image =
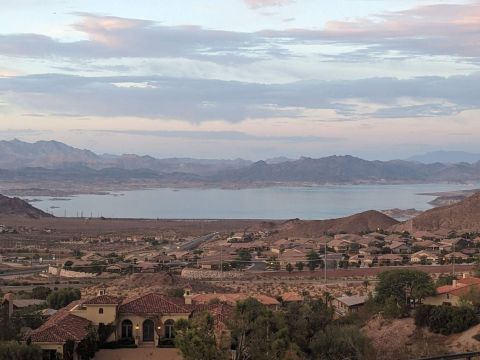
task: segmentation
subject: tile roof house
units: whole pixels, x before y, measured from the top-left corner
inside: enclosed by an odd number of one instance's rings
[[[231,311],[228,311],[227,306],[194,303],[192,300],[194,296],[191,292],[191,288],[185,288],[184,298],[173,298],[157,293],[149,293],[131,298],[123,298],[107,294],[102,289],[98,296],[82,301],[76,301],[52,315],[41,327],[28,333],[24,339],[36,344],[42,348],[46,357],[53,358],[58,354],[64,354],[66,341],[71,340],[75,341],[75,348],[87,335],[90,327],[98,327],[102,325],[113,324],[114,330],[107,341],[130,340],[138,345],[154,347],[166,341],[172,342],[175,335],[174,330],[174,325],[177,320],[191,318],[195,312],[209,311],[217,321],[216,326],[225,328],[225,322]],[[256,297],[263,303],[271,304],[275,299],[260,295]],[[238,294],[233,299],[243,299]],[[77,359],[76,353],[73,359]],[[231,296],[236,294],[225,294]]]
[[[410,251],[410,245],[409,247],[406,243],[398,241],[394,241],[389,244],[385,245],[386,248],[390,249],[392,253],[399,254],[408,254]]]
[[[463,278],[453,281],[452,285],[447,285],[441,286],[436,289],[436,296],[427,297],[424,301],[425,304],[434,305],[440,305],[445,304],[457,306],[461,303],[463,297],[473,292],[476,296],[480,296],[480,278],[474,277],[467,277],[464,273]]]
[[[438,261],[438,255],[429,251],[425,250],[421,250],[411,255],[410,260],[411,263],[420,263],[424,261],[431,263],[437,263]]]

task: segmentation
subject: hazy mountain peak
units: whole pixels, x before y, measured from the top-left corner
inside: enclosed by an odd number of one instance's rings
[[[409,161],[414,161],[423,163],[427,164],[440,163],[448,164],[461,163],[463,162],[472,164],[480,161],[480,154],[475,153],[471,153],[463,151],[448,151],[440,150],[424,153],[426,154],[415,155],[407,159]]]

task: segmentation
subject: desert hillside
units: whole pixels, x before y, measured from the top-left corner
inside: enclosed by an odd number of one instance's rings
[[[15,197],[11,198],[0,194],[0,215],[17,216],[24,217],[35,218],[54,217],[47,213],[46,213],[41,210],[34,207],[25,201]]]
[[[392,227],[396,230],[418,231],[419,230],[432,231],[445,230],[468,231],[480,231],[480,193],[476,193],[460,202],[451,205],[435,208],[427,211],[401,225]]]

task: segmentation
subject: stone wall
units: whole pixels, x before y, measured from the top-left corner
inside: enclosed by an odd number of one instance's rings
[[[240,278],[244,276],[244,272],[236,271],[226,271],[222,272],[214,270],[196,269],[190,269],[184,268],[181,273],[181,276],[188,279],[229,279]]]
[[[52,275],[57,276],[69,278],[92,278],[97,276],[97,274],[93,273],[80,272],[63,269],[51,266],[49,266],[48,273]]]

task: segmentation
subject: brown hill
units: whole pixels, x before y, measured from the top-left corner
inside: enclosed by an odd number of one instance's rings
[[[0,215],[15,216],[20,216],[32,218],[38,218],[53,217],[53,215],[46,213],[41,210],[34,207],[25,201],[20,199],[16,197],[10,198],[0,194]]]
[[[342,218],[323,220],[310,220],[306,221],[296,219],[287,221],[283,223],[278,227],[280,237],[315,237],[324,235],[326,233],[339,233],[343,232],[356,234],[364,232],[375,231],[378,229],[386,229],[400,222],[378,211],[372,210]]]
[[[480,231],[480,192],[478,192],[460,202],[450,205],[436,208],[429,210],[399,226],[393,226],[397,230],[406,230],[411,232],[420,230],[431,231],[445,230],[468,231]]]

